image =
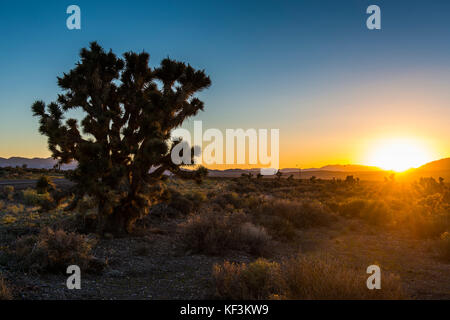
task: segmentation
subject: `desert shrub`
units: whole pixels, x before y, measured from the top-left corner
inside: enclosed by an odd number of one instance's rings
[[[0,194],[3,199],[12,200],[13,200],[15,191],[14,187],[7,185],[9,186],[4,186]]]
[[[217,196],[214,200],[214,204],[221,208],[229,211],[233,211],[236,209],[242,209],[248,211],[252,211],[261,205],[263,201],[261,197],[249,194],[241,195],[235,192],[228,192]]]
[[[206,196],[199,192],[195,192],[185,195],[184,195],[179,192],[175,190],[170,190],[168,193],[168,198],[166,211],[170,214],[175,210],[175,213],[179,213],[185,216],[195,211],[199,210],[202,203],[206,200]]]
[[[9,204],[4,210],[7,212],[17,215],[18,214],[24,210],[24,206],[20,204],[16,205],[17,204]]]
[[[8,287],[5,281],[1,275],[0,276],[0,300],[11,300],[13,297],[11,291]]]
[[[244,250],[252,254],[260,256],[267,256],[270,244],[271,238],[266,231],[264,227],[254,224],[250,222],[246,222],[239,227],[239,231],[243,247]]]
[[[176,210],[179,214],[180,213],[184,215],[187,215],[193,211],[194,205],[192,201],[185,197],[181,195],[178,195],[173,197],[169,203],[169,207]]]
[[[356,218],[360,217],[360,213],[366,208],[367,204],[367,200],[359,199],[351,199],[339,205],[338,212],[345,217],[350,218]]]
[[[324,204],[328,206],[329,209],[333,212],[338,212],[340,207],[339,202],[334,199],[330,198],[332,199],[326,199],[324,202]]]
[[[320,201],[314,200],[291,201],[289,200],[277,200],[275,201],[267,202],[258,207],[254,212],[257,222],[262,224],[270,230],[272,234],[279,235],[286,235],[286,238],[291,238],[293,235],[292,227],[303,229],[314,227],[328,226],[336,220],[336,218],[331,212],[327,206],[323,205]]]
[[[252,211],[257,209],[263,202],[262,198],[260,197],[249,195],[247,195],[241,199],[241,203],[240,204],[242,208],[251,212]]]
[[[225,261],[222,265],[216,264],[213,268],[213,278],[216,290],[216,296],[222,299],[250,300],[261,299],[267,299],[280,291],[278,286],[280,274],[279,269],[280,267],[278,263],[259,258],[259,259],[249,264],[238,264]]]
[[[307,228],[314,227],[327,226],[335,221],[335,217],[332,215],[327,206],[323,205],[320,201],[314,200],[304,200],[296,202],[293,208],[294,212],[289,211],[290,207],[289,203],[285,209],[284,207],[285,213],[289,218],[288,220],[292,222],[296,227],[301,228]]]
[[[14,223],[18,220],[17,219],[16,217],[12,215],[7,214],[3,216],[1,220],[2,224],[6,224],[5,225]]]
[[[267,229],[272,236],[277,239],[288,240],[293,240],[296,234],[296,230],[291,222],[281,217],[272,215],[262,215],[258,216],[256,221]]]
[[[195,211],[199,210],[201,205],[205,202],[207,198],[206,197],[203,193],[199,192],[193,192],[186,195],[187,200],[188,199],[192,202],[193,206],[193,211]]]
[[[230,299],[336,299],[401,299],[405,297],[398,277],[383,272],[382,285],[380,290],[369,290],[366,285],[367,277],[365,270],[353,269],[337,260],[326,255],[310,256],[299,256],[284,260],[280,263],[270,262],[263,259],[259,259],[248,265],[244,263],[240,264],[225,262],[220,265],[215,265],[213,269],[213,278],[216,290],[216,294],[219,298]]]
[[[225,208],[229,207],[233,209],[240,209],[242,206],[242,197],[241,197],[235,192],[228,192],[219,196],[215,199],[215,203],[219,205],[220,207]]]
[[[22,191],[21,195],[21,199],[24,204],[31,206],[36,206],[41,204],[47,201],[51,201],[51,196],[47,193],[39,193],[35,190],[31,189],[27,189]]]
[[[47,176],[41,176],[38,180],[36,184],[36,190],[38,194],[43,194],[47,193],[55,188],[55,186],[51,179]]]
[[[49,228],[45,228],[37,235],[23,236],[16,241],[16,249],[15,253],[21,267],[40,272],[64,272],[68,266],[73,264],[77,265],[83,270],[90,272],[97,272],[102,270],[102,263],[97,260],[92,256],[91,251],[96,242],[86,236],[74,233],[69,233],[62,230],[53,230]]]
[[[438,183],[433,177],[425,178],[423,177],[419,179],[418,183],[417,183],[413,185],[418,192],[425,195],[431,195],[437,193],[438,193],[442,190],[443,186],[443,184]]]
[[[369,202],[369,206],[362,212],[360,217],[364,220],[371,224],[376,225],[384,225],[392,223],[392,211],[386,203],[385,201],[379,200],[374,200]]]
[[[450,230],[450,207],[438,205],[434,206],[430,206],[426,205],[422,202],[415,205],[405,219],[404,223],[406,227],[410,229],[414,236],[421,238],[438,238],[443,233]]]
[[[373,225],[386,225],[391,223],[393,218],[392,209],[387,205],[385,201],[381,200],[352,199],[351,199],[343,203],[339,206],[338,211],[342,216],[349,218],[359,218]]]
[[[444,232],[448,229],[448,218],[443,215],[435,216],[426,215],[418,214],[413,214],[407,217],[406,223],[412,234],[416,237],[421,239],[432,238],[436,238],[440,236]]]
[[[352,268],[344,264],[340,260],[326,255],[306,256],[299,255],[296,257],[283,261],[281,265],[282,281],[282,297],[285,299],[400,299],[404,297],[399,278],[389,274],[383,273],[382,278],[382,286],[380,290],[369,290],[366,284],[368,275],[365,270]]]
[[[185,216],[189,213],[188,210],[181,212],[178,210],[170,206],[166,203],[157,203],[151,207],[150,212],[149,218],[139,220],[139,222],[137,223],[143,224],[141,223],[148,222],[150,218],[156,217],[175,217],[181,214],[181,215]],[[183,205],[181,208],[185,208]]]
[[[242,178],[235,179],[233,183],[229,185],[230,192],[231,191],[240,194],[245,194],[253,192],[255,192],[258,190],[257,186],[254,181],[250,180],[247,175],[246,177]]]
[[[242,250],[257,255],[265,255],[270,239],[263,227],[256,226],[249,222],[245,214],[238,212],[236,213],[226,214],[219,212],[206,211],[191,217],[181,227],[181,237],[187,249],[196,252],[208,254],[220,254],[230,250]]]
[[[448,232],[444,232],[440,237],[438,246],[438,250],[440,255],[443,260],[450,263],[450,233]]]

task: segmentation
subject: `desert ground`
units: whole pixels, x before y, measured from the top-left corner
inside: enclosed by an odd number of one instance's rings
[[[50,193],[36,190],[35,179],[23,184],[24,179],[36,178],[37,174],[25,177],[6,177],[0,185],[0,296],[4,299],[450,299],[450,186],[443,181],[428,178],[406,183],[391,180],[380,182],[349,179],[343,180],[295,179],[285,176],[274,178],[247,176],[232,178],[208,177],[201,184],[176,178],[166,178],[167,196],[165,201],[152,207],[149,215],[138,221],[132,233],[127,235],[97,234],[91,228],[95,221],[96,205],[90,198],[83,199],[74,210],[67,210],[66,200],[52,207],[44,204],[54,201]],[[68,290],[66,268],[72,264],[80,265],[82,272],[82,289]],[[378,265],[381,270],[381,289],[369,290],[366,285],[368,265]],[[71,184],[56,182],[54,189],[65,189]],[[63,177],[47,173],[54,181]]]

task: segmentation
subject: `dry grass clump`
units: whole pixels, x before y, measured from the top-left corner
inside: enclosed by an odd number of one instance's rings
[[[103,264],[92,256],[91,251],[96,242],[86,236],[74,233],[65,232],[64,230],[53,230],[49,228],[44,228],[38,236],[23,236],[16,241],[16,249],[15,254],[21,267],[38,272],[64,272],[69,265],[77,265],[83,270],[91,272],[100,272],[103,268]]]
[[[41,204],[47,201],[50,201],[51,199],[50,195],[47,193],[38,193],[36,190],[28,188],[28,189],[22,191],[21,196],[21,203],[22,201],[25,205],[32,206],[36,206]]]
[[[7,185],[8,186],[4,186],[1,190],[0,188],[0,197],[7,200],[13,200],[15,192],[15,190],[13,186]]]
[[[4,209],[4,211],[12,214],[16,215],[24,211],[24,206],[20,204],[8,204]]]
[[[271,238],[267,234],[264,228],[256,226],[249,222],[245,214],[241,212],[231,213],[204,211],[197,215],[191,216],[186,223],[181,226],[181,237],[187,249],[191,250],[195,252],[216,255],[231,250],[239,250],[248,252],[257,255],[265,255]]]
[[[280,269],[280,265],[275,262],[270,262],[264,259],[261,258],[249,264],[242,263],[242,264],[231,263],[227,261],[220,265],[216,264],[213,268],[213,275],[216,291],[216,296],[222,299],[227,299],[240,300],[244,299],[248,300],[267,299],[280,291],[279,285]]]
[[[243,210],[247,212],[251,212],[257,209],[263,202],[261,195],[247,194],[239,194],[235,192],[226,192],[214,197],[212,202],[218,207],[227,211],[231,212],[237,210]]]
[[[381,274],[381,290],[369,290],[365,284],[369,275],[363,270],[352,269],[334,258],[326,256],[297,256],[297,257],[285,260],[280,263],[272,262],[263,259],[259,259],[249,264],[237,264],[225,262],[221,265],[215,264],[213,271],[213,276],[217,297],[227,299],[286,299],[290,300],[305,299],[331,299],[335,300],[348,299],[401,299],[405,297],[398,278],[385,273]]]
[[[12,292],[11,291],[8,287],[5,281],[1,275],[0,276],[0,300],[12,300],[13,298]]]
[[[225,209],[230,208],[231,210],[238,209],[242,208],[242,197],[241,197],[235,192],[227,192],[222,194],[221,194],[214,199],[214,202],[221,207]]]
[[[356,269],[352,268],[335,258],[326,255],[308,256],[302,256],[298,256],[284,261],[281,266],[281,270],[283,277],[283,289],[282,296],[286,299],[330,299],[334,300],[349,299],[401,299],[405,297],[400,282],[399,278],[385,272],[381,274],[381,289],[369,290],[366,285],[367,279],[370,275],[363,269]]]

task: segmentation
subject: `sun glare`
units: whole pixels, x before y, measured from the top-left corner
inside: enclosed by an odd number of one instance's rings
[[[401,172],[412,168],[416,168],[432,160],[430,153],[425,146],[418,141],[410,139],[389,139],[391,140],[380,141],[373,149],[369,157],[369,161],[371,165],[377,166],[385,170],[391,170]]]

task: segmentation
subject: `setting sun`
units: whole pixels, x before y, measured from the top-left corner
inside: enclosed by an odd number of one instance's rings
[[[401,172],[412,168],[416,168],[432,160],[432,156],[425,146],[421,143],[412,139],[390,139],[388,140],[380,141],[373,149],[369,156],[368,161],[371,165],[377,166],[383,169]]]

